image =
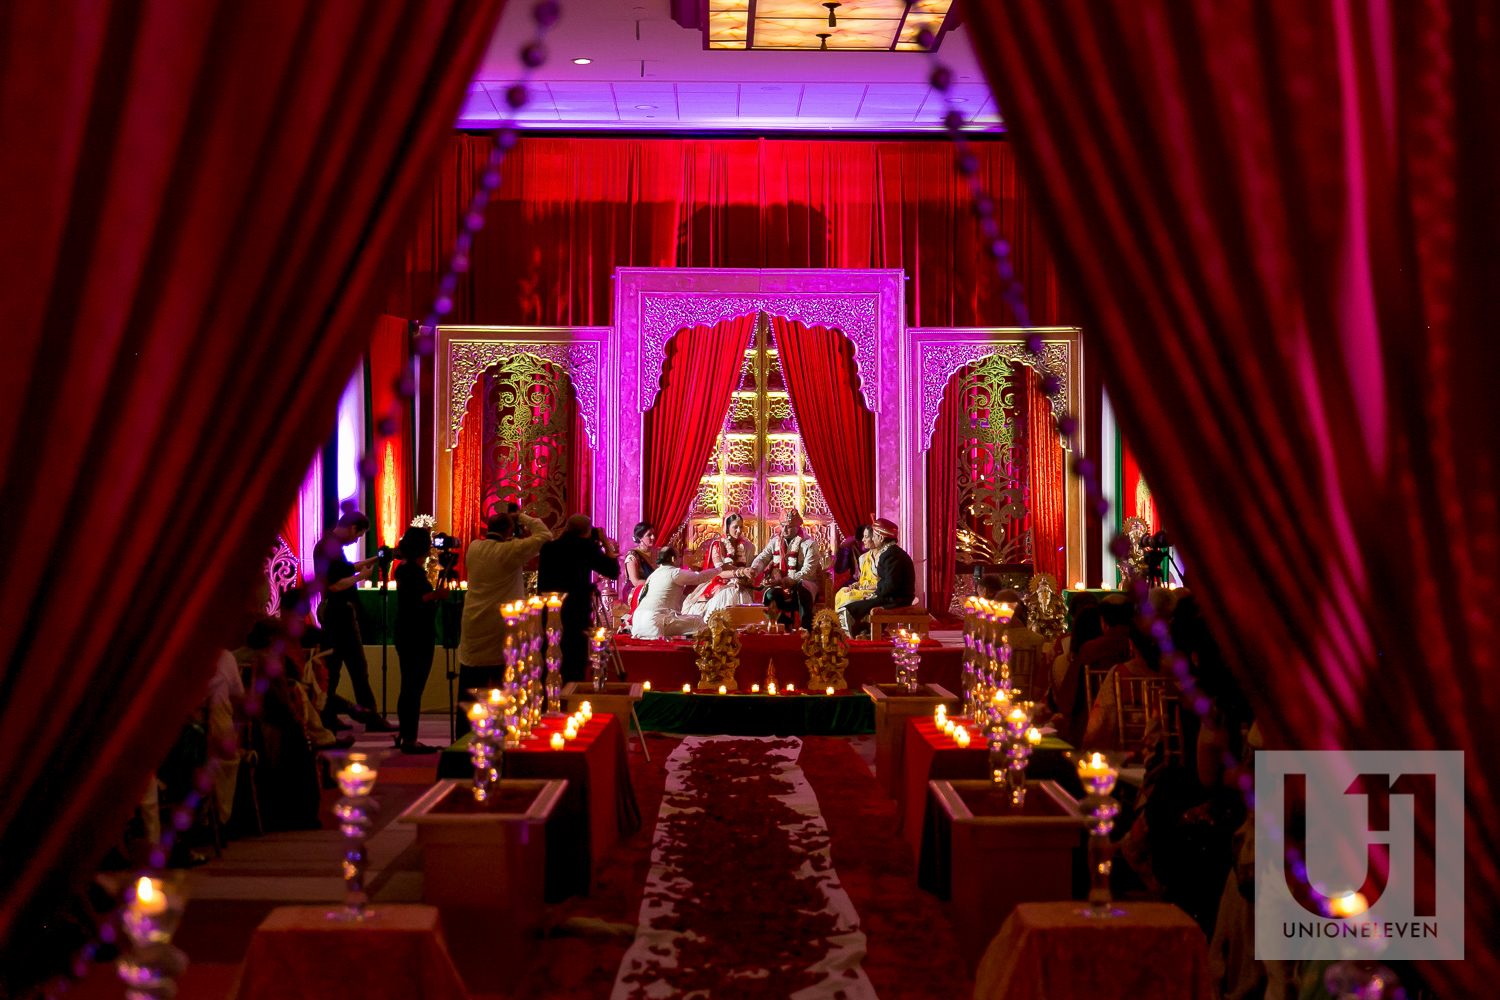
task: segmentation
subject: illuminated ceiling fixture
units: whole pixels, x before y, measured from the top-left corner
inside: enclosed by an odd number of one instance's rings
[[[592,60],[586,57],[580,57],[572,60],[575,65],[587,65],[591,64]]]
[[[958,0],[728,0],[703,0],[701,4],[688,1],[675,5],[679,25],[701,29],[706,49],[751,50],[895,51],[919,52],[939,49],[944,34],[961,23],[961,15],[952,10]],[[929,50],[920,43],[919,35],[926,29],[935,38]]]

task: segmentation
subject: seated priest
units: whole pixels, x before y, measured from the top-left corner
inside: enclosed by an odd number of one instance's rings
[[[780,532],[759,552],[746,574],[753,578],[765,573],[764,584],[767,588],[764,600],[768,607],[777,607],[783,612],[782,619],[800,616],[800,627],[808,627],[811,623],[815,599],[818,593],[818,574],[821,567],[820,554],[817,542],[803,535],[803,518],[795,508],[788,508],[783,515]]]
[[[915,571],[912,559],[897,543],[898,527],[890,520],[882,518],[874,521],[869,528],[875,542],[871,550],[876,573],[875,593],[872,597],[850,602],[842,610],[851,626],[848,630],[852,635],[867,628],[866,621],[870,612],[876,608],[894,608],[911,606],[915,596]]]
[[[678,567],[679,555],[672,546],[661,549],[659,564],[646,580],[645,589],[637,604],[632,620],[632,635],[637,638],[660,638],[694,634],[704,626],[704,618],[681,614],[686,589],[716,578],[731,579],[739,570],[710,568],[699,573]]]

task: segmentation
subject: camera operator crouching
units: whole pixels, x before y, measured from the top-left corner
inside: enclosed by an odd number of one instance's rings
[[[506,629],[501,605],[525,599],[524,567],[552,537],[545,523],[524,513],[513,501],[506,510],[488,518],[486,536],[469,544],[465,558],[468,586],[464,605],[458,654],[460,698],[471,689],[499,684],[503,680]],[[466,716],[459,712],[456,731],[461,735],[469,730]]]
[[[610,579],[619,579],[618,547],[598,529],[594,528],[588,515],[576,514],[569,518],[561,535],[541,548],[538,576],[538,590],[543,593],[558,592],[565,594],[561,612],[562,677],[564,682],[584,680],[588,665],[588,636],[595,592],[593,577],[595,573]]]

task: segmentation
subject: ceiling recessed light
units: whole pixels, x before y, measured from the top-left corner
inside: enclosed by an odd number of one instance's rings
[[[591,64],[592,60],[586,57],[580,57],[572,60],[575,65],[587,65]]]
[[[968,103],[968,99],[964,98],[955,97],[953,98],[949,98],[950,102],[955,104]]]
[[[643,104],[639,104],[634,107],[640,110],[653,110],[658,107],[655,105]]]

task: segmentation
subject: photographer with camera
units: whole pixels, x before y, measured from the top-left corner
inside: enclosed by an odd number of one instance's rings
[[[375,710],[376,699],[370,685],[366,659],[356,611],[357,585],[373,577],[379,557],[371,557],[354,564],[344,556],[343,548],[358,540],[369,529],[369,519],[355,508],[352,501],[345,501],[342,514],[334,528],[317,543],[314,554],[315,571],[325,582],[325,593],[318,612],[324,643],[330,652],[326,662],[329,676],[328,697],[322,716],[323,724],[331,731],[351,728],[338,718],[339,712],[345,712],[364,724],[367,732],[393,732],[396,728]],[[346,663],[357,703],[351,704],[337,694],[341,669]]]
[[[489,517],[486,536],[469,544],[465,558],[469,590],[465,599],[458,652],[460,693],[503,679],[506,629],[501,605],[525,599],[524,567],[552,537],[545,523],[522,512],[516,503],[510,502],[507,510]],[[458,721],[458,733],[467,732],[467,720],[461,714]]]
[[[562,677],[564,682],[584,680],[588,667],[588,638],[595,590],[593,577],[595,573],[610,579],[618,579],[620,572],[618,547],[593,525],[588,515],[576,514],[569,518],[561,535],[541,548],[537,590],[565,594],[561,612]]]

